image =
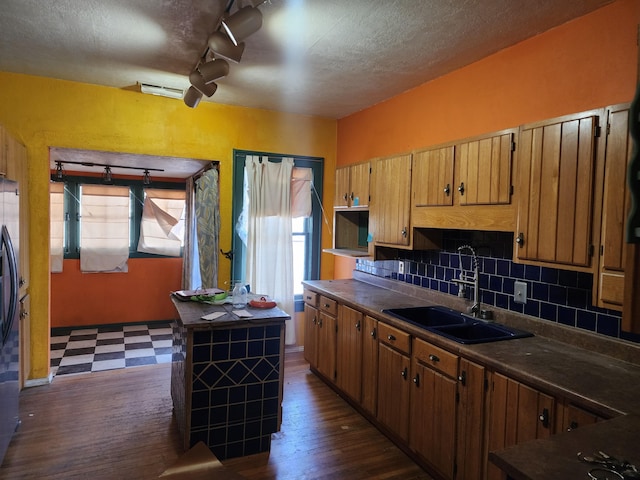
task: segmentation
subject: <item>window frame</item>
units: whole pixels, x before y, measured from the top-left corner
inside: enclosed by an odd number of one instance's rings
[[[53,182],[66,184],[63,196],[64,202],[64,259],[80,259],[79,214],[79,193],[81,184],[107,185],[103,181],[101,177],[72,175],[66,175],[62,182],[58,181],[53,173],[50,178]],[[138,252],[137,247],[140,231],[140,224],[143,212],[144,188],[178,190],[186,192],[186,182],[153,181],[151,185],[146,185],[140,180],[115,178],[108,185],[121,186],[128,186],[130,190],[130,197],[132,201],[132,214],[130,218],[129,258],[181,258],[184,253],[184,246],[181,250],[180,257],[173,257],[162,255]]]
[[[232,242],[231,249],[233,256],[231,263],[231,282],[235,277],[235,271],[245,271],[246,263],[246,249],[236,230],[236,223],[243,206],[243,189],[245,160],[248,155],[267,157],[269,161],[277,163],[281,162],[283,158],[294,158],[294,167],[311,168],[313,172],[313,186],[318,195],[312,193],[312,215],[305,225],[305,233],[293,233],[293,235],[306,235],[308,240],[304,276],[304,280],[318,280],[320,275],[320,263],[322,248],[322,206],[320,202],[323,190],[324,158],[286,154],[281,154],[234,149],[233,154],[232,221]],[[302,293],[294,295],[295,312],[303,311],[304,302]],[[311,231],[308,230],[310,223]]]

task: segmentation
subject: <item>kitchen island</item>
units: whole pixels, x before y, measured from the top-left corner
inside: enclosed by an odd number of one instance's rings
[[[262,309],[249,306],[239,311],[233,309],[231,304],[214,305],[182,300],[172,296],[178,315],[173,324],[173,346],[171,376],[171,392],[175,416],[186,450],[202,440],[220,460],[270,451],[271,433],[279,431],[281,422],[281,407],[283,388],[285,322],[290,316],[278,308]],[[207,321],[203,316],[216,317]]]

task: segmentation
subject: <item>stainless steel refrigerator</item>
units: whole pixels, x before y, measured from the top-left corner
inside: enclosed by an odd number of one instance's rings
[[[2,462],[12,437],[19,424],[18,406],[19,390],[19,289],[18,281],[19,235],[19,194],[17,182],[0,179],[0,318],[0,463]]]

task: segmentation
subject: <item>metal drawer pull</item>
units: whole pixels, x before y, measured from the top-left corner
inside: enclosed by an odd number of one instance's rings
[[[388,335],[388,337],[387,337],[389,341],[395,341],[396,339],[397,338],[393,335]]]
[[[324,308],[330,308],[330,304],[325,303],[324,306]]]
[[[433,362],[438,362],[440,361],[439,357],[433,354],[430,354],[429,356],[429,360]]]

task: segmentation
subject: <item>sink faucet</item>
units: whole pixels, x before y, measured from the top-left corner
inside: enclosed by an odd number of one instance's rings
[[[474,295],[473,299],[474,303],[470,309],[470,313],[476,318],[478,318],[481,310],[480,306],[479,283],[479,274],[478,259],[474,249],[469,245],[462,245],[457,249],[459,257],[460,267],[460,271],[459,278],[451,279],[455,283],[459,285],[459,296],[464,297],[466,296],[466,286],[473,286],[474,290]],[[466,270],[463,268],[462,257],[462,252],[469,251],[472,257],[471,270]]]

